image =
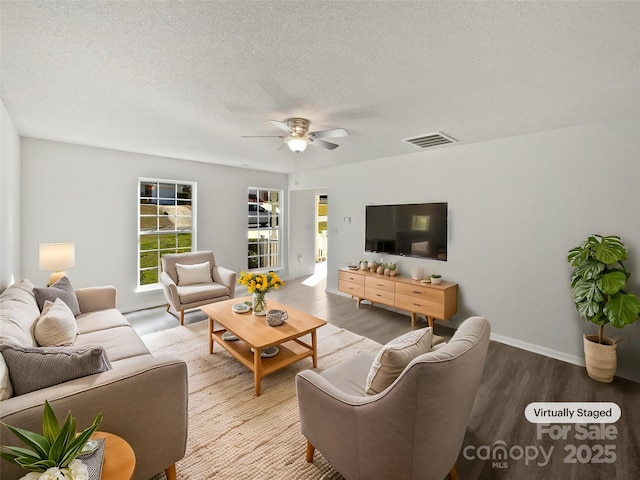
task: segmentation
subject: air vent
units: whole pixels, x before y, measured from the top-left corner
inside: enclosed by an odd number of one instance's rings
[[[446,135],[441,132],[436,132],[438,133],[428,134],[417,137],[405,139],[408,142],[420,148],[424,149],[438,146],[456,142],[456,140]]]

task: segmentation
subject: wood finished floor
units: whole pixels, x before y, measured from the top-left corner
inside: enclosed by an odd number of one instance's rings
[[[485,367],[461,451],[456,466],[460,480],[493,480],[584,479],[601,480],[605,479],[632,480],[640,477],[640,384],[616,377],[612,384],[604,384],[590,379],[581,367],[491,341]],[[409,316],[364,304],[357,310],[354,301],[341,295],[327,294],[325,280],[310,286],[304,284],[304,278],[288,281],[286,287],[269,293],[269,297],[311,313],[335,325],[383,343],[411,329]],[[621,407],[622,417],[614,426],[616,433],[613,439],[576,439],[575,424],[565,439],[551,440],[548,435],[538,434],[536,426],[524,418],[525,407],[531,402],[560,402],[614,402]],[[175,314],[166,312],[164,306],[126,314],[128,319],[140,334],[178,326],[179,322]],[[497,452],[496,445],[505,445],[509,456],[501,462],[485,458],[487,452]],[[206,316],[198,310],[186,312],[185,324],[206,320]],[[599,463],[598,452],[604,447],[615,454],[615,462]],[[435,334],[449,337],[454,331],[443,322],[436,322]],[[539,456],[531,461],[519,456],[520,451]],[[550,459],[546,465],[541,452],[541,447]],[[572,450],[579,451],[580,457],[569,457]],[[428,325],[421,319],[415,329]],[[576,459],[576,463],[566,463],[572,458]]]

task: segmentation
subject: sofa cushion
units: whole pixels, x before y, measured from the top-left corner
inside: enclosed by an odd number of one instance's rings
[[[47,300],[45,302],[42,314],[36,324],[34,334],[36,340],[39,345],[43,347],[52,346],[69,346],[73,344],[78,331],[76,319],[67,304],[60,298],[56,298],[54,302]]]
[[[58,280],[51,287],[37,288],[33,289],[40,311],[42,311],[44,307],[44,303],[47,299],[52,302],[57,298],[61,298],[67,305],[75,316],[80,314],[79,306],[75,292],[68,278],[65,276]]]
[[[183,264],[175,263],[178,279],[177,285],[189,285],[214,282],[211,275],[211,265],[207,260],[207,262],[196,264]]]
[[[431,350],[432,346],[432,331],[431,327],[410,331],[392,340],[382,347],[376,356],[374,360],[367,378],[365,389],[367,393],[371,394],[380,393],[392,384],[408,364],[416,357]]]
[[[5,344],[0,346],[0,350],[7,364],[11,381],[15,395],[21,395],[78,378],[110,370],[111,364],[103,348],[99,347],[93,347],[81,349],[62,347],[21,347]]]
[[[214,298],[228,296],[230,292],[229,288],[224,285],[217,283],[212,283],[208,284],[200,284],[184,286],[178,286],[177,289],[181,304],[188,304],[196,302],[210,301]]]
[[[77,326],[79,335],[97,331],[106,330],[113,328],[130,326],[130,324],[122,314],[120,311],[114,308],[111,308],[87,313],[83,313],[76,317]]]
[[[40,312],[33,291],[34,285],[27,279],[15,283],[6,288],[0,295],[0,343],[6,343],[20,346],[31,347],[37,346],[33,333],[35,325],[40,316]]]
[[[149,350],[142,340],[131,326],[122,326],[87,333],[78,335],[74,344],[74,348],[87,348],[101,346],[107,353],[108,357],[111,362],[115,362],[126,358],[149,354]]]

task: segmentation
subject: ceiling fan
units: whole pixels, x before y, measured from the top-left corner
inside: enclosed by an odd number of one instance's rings
[[[336,149],[339,145],[321,139],[325,138],[340,137],[345,137],[350,134],[343,128],[309,132],[309,120],[302,118],[293,117],[287,119],[283,122],[275,120],[268,120],[274,125],[287,133],[286,135],[248,136],[242,136],[243,138],[256,137],[269,137],[282,138],[291,151],[298,153],[304,151],[309,144],[330,150]]]

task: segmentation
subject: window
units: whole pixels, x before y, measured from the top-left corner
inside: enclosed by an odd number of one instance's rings
[[[139,224],[138,287],[158,284],[160,275],[160,258],[166,253],[180,253],[195,250],[195,224],[194,219],[196,182],[178,182],[169,180],[139,179],[139,191],[138,210]]]
[[[249,188],[247,205],[248,219],[248,269],[273,269],[281,266],[280,250],[281,238],[281,215],[283,190],[271,190],[256,188]]]

